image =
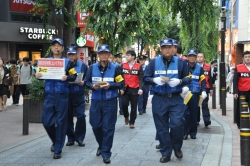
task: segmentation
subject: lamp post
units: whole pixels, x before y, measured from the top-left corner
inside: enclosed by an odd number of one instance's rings
[[[222,115],[226,115],[226,90],[225,73],[225,40],[226,22],[226,13],[225,0],[222,0],[221,17],[221,21],[222,25],[221,30],[221,54],[220,71],[220,87],[221,99],[220,97],[221,103],[220,101],[222,111]]]

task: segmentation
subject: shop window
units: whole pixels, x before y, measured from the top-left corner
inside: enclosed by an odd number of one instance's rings
[[[41,52],[32,52],[32,64],[34,64],[34,61],[39,59],[40,57],[41,59]]]
[[[43,23],[41,17],[38,15],[32,16],[34,15],[28,15],[20,14],[12,13],[11,16],[11,20],[14,21],[27,22],[42,23]]]
[[[19,59],[21,59],[21,60],[25,57],[29,57],[29,52],[27,51],[19,51]]]

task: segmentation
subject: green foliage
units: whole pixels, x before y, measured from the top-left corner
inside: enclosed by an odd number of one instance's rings
[[[28,85],[28,87],[30,99],[37,100],[39,101],[44,99],[44,92],[45,82],[44,80],[40,80],[34,79],[32,83]]]

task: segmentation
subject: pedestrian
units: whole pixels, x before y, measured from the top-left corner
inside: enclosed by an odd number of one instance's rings
[[[31,84],[35,73],[31,65],[27,64],[29,63],[29,57],[24,57],[23,60],[23,64],[19,67],[17,72],[18,76],[18,84],[20,89],[20,93],[21,92],[23,96],[29,94],[28,85]]]
[[[112,153],[111,151],[115,129],[115,126],[117,118],[117,103],[118,89],[122,88],[124,83],[123,78],[121,74],[121,68],[117,65],[114,64],[108,60],[111,54],[108,44],[103,44],[98,47],[98,56],[100,61],[91,65],[89,69],[85,78],[85,84],[88,88],[92,90],[92,97],[89,116],[90,120],[89,120],[91,125],[97,142],[99,146],[97,150],[96,156],[102,156],[104,164],[108,164],[111,162],[110,158]]]
[[[50,58],[53,59],[64,59],[65,63],[64,62],[65,75],[60,79],[62,80],[46,79],[45,82],[44,101],[44,105],[42,113],[42,122],[45,129],[52,142],[51,150],[54,154],[53,159],[60,159],[65,140],[67,128],[68,103],[69,97],[69,82],[75,81],[77,74],[74,68],[74,64],[66,58],[62,56],[64,49],[64,43],[62,39],[58,38],[54,38],[51,43],[51,50],[53,54]],[[42,73],[38,72],[37,71],[36,76],[37,80],[42,77]]]
[[[174,153],[177,158],[182,158],[183,156],[181,149],[183,143],[184,115],[184,101],[180,94],[182,91],[182,87],[189,84],[192,80],[190,78],[186,78],[188,75],[188,67],[186,63],[181,59],[173,55],[173,50],[174,48],[172,39],[166,38],[160,41],[160,47],[161,55],[151,60],[145,71],[144,78],[145,84],[149,84],[152,85],[151,91],[153,91],[152,105],[152,109],[154,121],[157,133],[160,143],[162,157],[160,158],[160,162],[163,163],[170,161],[171,157],[172,151],[174,148]]]
[[[227,89],[230,94],[231,94],[231,89],[233,82],[234,75],[235,69],[233,68],[232,67],[231,72],[228,73],[226,81],[227,83],[227,87],[228,85]]]
[[[182,54],[182,47],[179,45],[177,45],[177,49],[176,56],[177,56],[185,61],[187,61],[187,57]]]
[[[136,57],[136,53],[132,50],[128,50],[126,53],[126,58],[127,62],[122,64],[121,69],[122,67],[122,72],[124,80],[125,81],[123,89],[119,90],[121,91],[122,99],[122,108],[125,120],[125,121],[126,126],[129,122],[129,126],[132,130],[135,126],[134,126],[137,115],[137,110],[138,96],[143,94],[143,70],[140,64],[135,62]],[[131,104],[130,119],[128,110],[129,102]]]
[[[9,68],[10,74],[12,80],[12,84],[10,89],[11,89],[12,96],[13,102],[14,105],[18,106],[19,104],[20,91],[18,83],[18,77],[17,73],[18,69],[16,60],[12,59],[14,60],[10,60],[11,67]]]
[[[146,113],[146,108],[148,99],[149,91],[150,88],[149,85],[144,84],[142,90],[143,90],[143,94],[141,95],[139,95],[138,100],[138,107],[139,115],[143,115],[143,113]],[[146,59],[147,57],[143,55],[139,56],[139,62],[144,72],[147,66],[146,63],[145,65]]]
[[[215,60],[211,62],[211,72],[212,80],[212,84],[215,84],[215,80],[216,81],[218,76],[217,71],[218,73],[217,65],[217,61]]]
[[[122,63],[122,53],[119,53],[113,56],[116,57],[116,63],[115,64],[121,67]],[[119,114],[122,115],[123,115],[122,106],[122,97],[119,89],[119,93],[118,91],[119,95],[118,96],[119,110]]]
[[[202,105],[202,113],[205,127],[211,125],[210,114],[210,112],[208,107],[209,93],[211,97],[213,93],[212,84],[212,79],[213,81],[211,74],[211,68],[209,64],[205,63],[205,55],[203,53],[199,53],[197,56],[197,61],[200,66],[203,67],[205,77],[206,81],[206,89],[207,97],[203,100]],[[197,124],[199,124],[200,120],[200,106],[198,109],[197,120]]]
[[[197,121],[198,105],[200,98],[200,92],[203,100],[204,99],[205,99],[207,95],[206,92],[206,82],[204,74],[204,71],[202,67],[196,63],[197,55],[197,51],[194,49],[190,49],[187,56],[189,69],[189,73],[191,74],[191,78],[192,80],[190,84],[188,86],[192,94],[192,96],[187,104],[187,109],[185,113],[185,117],[184,134],[184,140],[188,139],[189,134],[191,139],[196,139],[197,129]]]
[[[0,61],[0,113],[3,110],[7,111],[7,105],[6,107],[7,97],[9,92],[9,88],[10,82],[11,80],[9,76],[9,72],[8,68],[4,66],[4,62],[1,58]]]
[[[248,106],[250,111],[250,74],[249,75],[250,68],[250,51],[245,51],[242,56],[243,62],[243,63],[236,66],[234,74],[233,83],[233,90],[234,98],[237,99],[237,104],[238,108],[236,109],[235,116],[235,121],[239,129],[240,129],[240,109],[239,96],[244,95],[246,98],[246,102],[248,102]]]
[[[74,68],[78,74],[78,76],[82,77],[80,81],[75,83],[74,82],[69,85],[69,96],[68,117],[68,122],[67,133],[68,141],[65,146],[73,146],[75,141],[79,144],[77,145],[81,147],[85,146],[84,140],[86,133],[85,104],[84,87],[85,89],[84,82],[84,78],[86,73],[87,73],[88,68],[84,63],[79,60],[77,60],[77,48],[74,46],[69,46],[66,51],[67,55],[67,58],[74,64]],[[74,125],[73,118],[77,116],[77,121],[74,130]]]

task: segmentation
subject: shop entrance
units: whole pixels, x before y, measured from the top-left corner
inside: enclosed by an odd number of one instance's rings
[[[30,61],[32,61],[32,65],[36,59],[37,60],[42,57],[43,47],[43,45],[39,45],[27,44],[17,44],[16,48],[17,54],[16,53],[17,57],[16,56],[17,60],[20,59],[22,60],[24,57],[29,57]]]

